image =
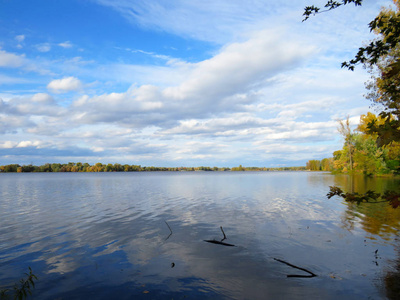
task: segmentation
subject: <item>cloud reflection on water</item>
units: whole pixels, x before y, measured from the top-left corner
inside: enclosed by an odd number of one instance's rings
[[[37,291],[50,298],[63,293],[71,293],[75,290],[98,292],[124,284],[121,293],[134,294],[144,285],[152,293],[187,293],[194,296],[262,299],[266,297],[300,298],[317,296],[328,299],[345,291],[349,297],[363,297],[366,287],[373,280],[375,267],[371,263],[371,254],[376,246],[364,242],[364,230],[357,227],[350,232],[345,229],[339,213],[346,210],[340,201],[325,200],[326,187],[333,184],[333,176],[302,173],[194,174],[149,173],[145,174],[60,174],[34,174],[44,180],[30,180],[20,197],[29,198],[33,190],[36,198],[34,214],[27,212],[25,207],[13,206],[9,197],[1,203],[6,213],[14,214],[15,210],[24,215],[20,227],[15,227],[10,217],[2,219],[1,225],[14,226],[14,231],[1,231],[3,237],[14,244],[0,248],[0,266],[17,265],[21,268],[27,264],[39,269],[42,282]],[[309,281],[285,278],[287,274],[302,273],[272,260],[276,257],[310,269],[319,277]],[[205,243],[204,239],[221,239],[220,225],[224,228],[228,242],[238,247],[226,247]],[[10,178],[8,191],[1,196],[12,194],[13,182]],[[379,291],[368,286],[368,294],[379,295]],[[48,281],[56,282],[55,287],[49,290],[45,286]],[[332,274],[347,281],[339,283],[332,278]],[[33,225],[36,229],[25,233],[24,227]],[[48,197],[61,190],[63,197]],[[390,248],[379,250],[391,257]],[[49,178],[58,184],[42,184]],[[170,225],[173,234],[166,240],[170,232],[164,221]]]

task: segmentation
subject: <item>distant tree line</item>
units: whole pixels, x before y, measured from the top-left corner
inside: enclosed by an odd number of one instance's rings
[[[203,166],[197,167],[156,167],[152,166],[148,167],[139,165],[119,164],[118,163],[112,164],[106,164],[98,163],[91,165],[88,163],[77,162],[79,163],[70,162],[66,164],[54,163],[47,163],[41,166],[12,164],[0,166],[0,172],[4,172],[8,173],[12,172],[19,173],[42,172],[137,172],[160,171],[300,171],[305,170],[305,167],[282,167],[278,168],[254,167],[244,167],[242,166],[230,168],[226,167],[207,167]]]
[[[237,166],[239,167],[234,167],[230,170],[233,171],[305,171],[306,169],[307,168],[303,166],[293,167],[276,167],[272,168],[264,167],[245,167],[241,165]]]

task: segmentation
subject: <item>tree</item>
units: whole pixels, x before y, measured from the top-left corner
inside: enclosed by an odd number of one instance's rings
[[[347,117],[347,118],[344,122],[343,120],[339,121],[339,125],[338,129],[339,133],[343,136],[347,149],[347,155],[349,159],[349,163],[348,165],[351,172],[353,168],[353,155],[354,149],[355,137],[350,125],[349,117]]]
[[[59,172],[61,168],[61,164],[57,163],[55,163],[51,164],[52,173],[53,172]]]
[[[321,170],[324,171],[332,171],[333,169],[333,159],[331,158],[325,158],[321,160]]]
[[[306,166],[307,170],[314,171],[320,171],[321,169],[321,161],[317,160],[309,160],[306,164]]]
[[[382,148],[377,146],[376,139],[369,135],[363,134],[358,134],[355,136],[354,167],[354,171],[367,175],[371,175],[379,173],[386,173],[390,170],[387,170],[385,161],[387,151]]]
[[[241,165],[238,166],[240,167],[234,167],[230,170],[235,171],[245,171],[245,167],[244,167]]]
[[[379,14],[376,19],[379,25],[374,31],[379,35],[381,40],[386,43],[394,38],[398,42],[394,44],[374,63],[368,62],[364,63],[371,73],[371,79],[366,85],[368,91],[367,98],[377,104],[382,106],[383,110],[379,115],[385,122],[370,122],[368,128],[371,133],[377,133],[378,137],[377,141],[379,145],[387,145],[394,141],[400,141],[400,45],[399,41],[400,31],[400,0],[394,0],[396,10],[384,9]],[[394,25],[397,31],[391,30]]]
[[[18,164],[12,164],[8,165],[2,166],[0,168],[0,171],[7,172],[17,172],[18,168],[20,168],[20,165]]]
[[[367,114],[360,117],[360,123],[356,130],[351,130],[349,119],[343,121],[339,121],[339,131],[343,136],[345,140],[343,148],[333,153],[334,167],[335,171],[343,172],[362,173],[367,175],[382,174],[390,173],[391,168],[386,167],[389,159],[388,154],[391,148],[395,149],[397,148],[391,145],[380,147],[376,144],[377,134],[369,134],[367,126],[371,120],[381,120],[372,113]],[[397,152],[393,151],[394,155]]]
[[[367,84],[368,93],[366,98],[383,107],[380,117],[385,121],[381,124],[371,121],[368,125],[368,129],[371,134],[376,133],[378,136],[377,142],[379,146],[387,145],[394,141],[400,141],[400,38],[400,0],[393,0],[395,6],[395,10],[389,9],[382,9],[376,18],[369,23],[370,30],[377,34],[377,39],[370,42],[368,46],[360,48],[354,59],[342,63],[342,67],[353,70],[357,64],[362,64],[369,69],[372,75],[371,80]],[[338,8],[338,7],[352,3],[356,6],[362,6],[362,0],[345,0],[337,1],[329,0],[325,5],[325,10],[315,6],[306,6],[303,15],[305,21],[312,15]]]
[[[376,116],[375,114],[368,112],[367,115],[361,115],[360,119],[360,123],[356,130],[366,135],[368,135],[376,141],[377,146],[381,147],[385,154],[385,159],[386,167],[396,173],[400,172],[400,141],[392,141],[388,144],[382,145],[379,140],[382,139],[377,133],[373,132],[369,129],[369,124],[373,123],[377,126],[384,126],[385,120],[380,116]]]

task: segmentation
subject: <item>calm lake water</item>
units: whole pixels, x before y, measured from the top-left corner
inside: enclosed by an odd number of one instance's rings
[[[399,189],[400,181],[391,179],[373,179],[306,172],[155,172],[151,173],[64,173],[0,174],[0,288],[13,286],[31,266],[38,279],[31,299],[381,299],[398,297],[400,274],[400,209],[394,210],[386,204],[348,204],[336,197],[328,200],[326,196],[332,184],[349,191]],[[287,275],[310,275],[275,259],[281,260],[315,273],[317,277],[287,277]],[[205,242],[214,239],[220,242],[224,237],[221,226],[227,238],[222,241],[236,246],[232,247]]]

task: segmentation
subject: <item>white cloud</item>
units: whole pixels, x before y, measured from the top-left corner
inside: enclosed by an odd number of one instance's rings
[[[51,49],[51,45],[48,43],[44,43],[36,45],[36,49],[41,52],[49,52]]]
[[[135,25],[146,27],[149,37],[154,29],[180,36],[154,44],[130,44],[116,38],[115,45],[125,45],[120,48],[108,45],[96,54],[80,39],[80,46],[88,48],[81,52],[70,42],[38,44],[36,49],[44,53],[26,52],[29,59],[22,55],[0,50],[0,67],[23,67],[0,76],[3,92],[0,104],[0,131],[4,142],[0,143],[0,148],[19,147],[19,153],[34,153],[27,151],[38,140],[46,142],[47,151],[38,153],[42,156],[57,151],[64,161],[68,156],[61,149],[68,149],[70,157],[90,157],[96,152],[94,160],[159,164],[182,161],[182,164],[233,165],[247,161],[258,162],[295,158],[300,160],[328,156],[337,146],[336,119],[349,115],[353,120],[366,111],[367,104],[363,98],[363,83],[368,75],[362,71],[348,72],[340,69],[340,64],[362,40],[366,40],[368,28],[357,31],[367,18],[362,12],[352,20],[353,8],[321,15],[301,24],[301,12],[307,0],[294,1],[235,0],[207,1],[173,1],[155,0],[150,3],[130,0],[96,0],[95,2],[114,8]],[[52,48],[70,48],[54,60],[47,55]],[[362,9],[369,12],[372,5],[369,1]],[[53,96],[43,92],[44,82],[49,92],[57,94]],[[14,40],[21,43],[27,41],[22,35]],[[77,96],[68,92],[77,91],[82,92],[86,92]],[[71,145],[79,145],[75,150],[67,147]],[[22,85],[8,88],[14,82]],[[188,38],[182,45],[180,37]],[[187,45],[195,48],[183,50]]]
[[[16,146],[16,148],[22,148],[31,147],[35,147],[40,146],[41,142],[37,141],[23,141],[19,142]]]
[[[23,65],[25,60],[25,56],[23,55],[18,55],[11,53],[5,51],[0,49],[0,67],[10,67],[15,68],[19,67]]]
[[[35,125],[29,118],[22,118],[18,115],[8,114],[6,108],[7,110],[7,106],[2,105],[0,113],[0,133],[3,134],[8,133],[15,134],[19,132],[25,128],[27,128],[31,127]]]
[[[117,11],[129,21],[135,24],[139,24],[144,27],[169,32],[174,34],[199,40],[210,41],[220,44],[224,44],[245,31],[248,32],[260,27],[260,25],[266,22],[267,17],[271,17],[278,9],[282,11],[292,6],[285,3],[279,2],[279,3],[257,0],[245,1],[223,0],[218,2],[212,1],[176,1],[172,2],[159,0],[152,1],[151,3],[145,2],[132,1],[96,0],[100,4],[111,7]]]
[[[183,82],[180,86],[171,88],[165,90],[165,94],[170,97],[177,99],[194,98],[194,99],[205,98],[215,103],[215,99],[228,96],[246,91],[252,86],[269,77],[296,65],[298,63],[303,60],[313,52],[313,48],[309,46],[304,45],[298,41],[292,39],[290,42],[282,41],[278,32],[264,31],[255,33],[251,38],[244,42],[240,43],[234,43],[224,47],[220,53],[209,59],[195,64],[192,72],[187,80]]]
[[[282,26],[288,26],[292,32],[301,32],[307,40],[307,32],[312,36],[324,41],[323,47],[349,47],[358,47],[368,34],[367,23],[374,18],[381,5],[390,3],[391,1],[366,1],[361,8],[349,5],[345,8],[332,11],[327,14],[322,14],[306,22],[301,23],[304,7],[311,4],[309,0],[285,1],[250,0],[246,1],[235,0],[203,1],[176,1],[154,0],[150,3],[130,0],[95,0],[99,4],[110,7],[118,12],[132,24],[155,30],[171,33],[186,38],[211,42],[222,45],[242,37],[248,33],[261,28],[276,28]],[[366,24],[362,31],[359,24]],[[340,39],[341,43],[336,42]]]
[[[154,86],[142,86],[138,88],[132,88],[124,93],[113,93],[90,97],[86,95],[81,97],[72,104],[76,112],[74,115],[74,121],[90,124],[100,122],[115,122],[126,125],[136,127],[148,126],[154,122],[164,122],[168,116],[160,114],[163,104],[160,100],[160,93],[158,88]],[[151,115],[153,114],[158,114],[160,115]]]
[[[25,35],[17,35],[16,37],[15,35],[15,40],[19,42],[20,43],[24,41],[25,39]]]
[[[9,149],[14,148],[17,144],[16,142],[10,141],[6,141],[4,142],[0,142],[0,149]]]
[[[25,35],[18,35],[14,38],[18,43],[17,48],[20,49],[24,48],[23,47],[23,43],[25,39]]]
[[[155,85],[133,85],[126,93],[110,93],[92,97],[86,96],[80,98],[74,102],[74,107],[77,108],[76,120],[80,122],[117,122],[126,126],[145,127],[151,124],[164,128],[175,126],[180,119],[203,118],[224,112],[228,113],[243,110],[243,107],[260,100],[257,90],[264,80],[294,67],[313,52],[313,48],[304,45],[300,42],[293,40],[287,42],[279,40],[279,33],[273,33],[269,31],[260,31],[243,43],[233,43],[222,48],[219,53],[209,59],[196,63],[187,63],[181,62],[171,65],[169,71],[172,77],[177,81],[176,85],[163,88]],[[55,89],[56,82],[52,82],[48,87]],[[57,81],[57,86],[61,83]]]
[[[58,106],[53,97],[45,93],[39,93],[29,96],[13,97],[6,101],[0,101],[0,105],[3,113],[7,113],[9,116],[14,115],[20,116],[23,115],[27,118],[31,118],[33,116],[57,116],[61,114],[64,110],[63,108]]]
[[[27,79],[19,77],[13,77],[0,74],[0,85],[7,84],[16,84],[29,83],[32,81]]]
[[[58,44],[58,45],[63,48],[72,48],[73,46],[71,42],[70,41],[67,41],[63,42]]]
[[[53,104],[54,102],[54,101],[53,97],[48,94],[44,93],[40,93],[33,95],[32,98],[31,98],[33,102],[36,102],[40,104]]]
[[[47,86],[48,89],[55,93],[63,93],[73,91],[77,91],[82,90],[83,86],[80,80],[72,76],[68,77],[67,77],[60,79],[56,79],[50,82]]]

